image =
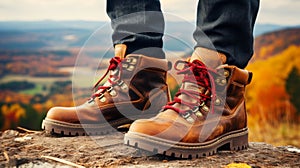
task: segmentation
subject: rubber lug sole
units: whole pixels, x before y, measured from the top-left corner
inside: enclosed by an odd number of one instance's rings
[[[214,155],[219,151],[226,150],[234,150],[234,151],[246,149],[248,148],[248,130],[249,129],[245,128],[240,130],[230,132],[223,135],[213,140],[207,142],[201,143],[186,143],[170,141],[152,136],[147,135],[133,132],[129,132],[125,134],[124,143],[129,146],[148,151],[153,152],[153,154],[160,154],[177,158],[184,158],[188,159],[204,157]]]
[[[118,127],[124,125],[130,124],[134,121],[127,119],[125,119],[103,124],[75,124],[54,120],[48,119],[44,119],[42,123],[42,129],[43,129],[48,133],[61,136],[87,136],[104,135],[116,132],[118,131]],[[121,131],[127,131],[123,129],[122,129]]]

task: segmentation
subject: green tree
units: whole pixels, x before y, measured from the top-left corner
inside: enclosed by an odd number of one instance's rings
[[[3,90],[21,91],[29,89],[32,89],[36,87],[37,86],[33,83],[26,81],[11,81],[11,82],[0,84],[0,89]]]
[[[287,78],[286,83],[286,89],[288,93],[290,96],[290,100],[291,102],[295,107],[297,111],[297,114],[300,115],[300,77],[299,70],[295,67],[293,67],[292,71],[290,73]]]
[[[41,130],[41,124],[43,119],[46,115],[46,112],[44,112],[40,113],[35,110],[31,105],[23,105],[23,106],[26,111],[26,116],[20,118],[19,124],[18,125],[25,128],[33,130]]]

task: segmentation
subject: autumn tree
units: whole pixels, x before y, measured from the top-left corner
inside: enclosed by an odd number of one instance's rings
[[[1,112],[4,118],[4,122],[2,128],[3,130],[16,127],[18,124],[19,120],[21,117],[25,117],[26,115],[25,111],[22,106],[19,105],[21,104],[14,104],[10,105],[4,104],[1,108]]]

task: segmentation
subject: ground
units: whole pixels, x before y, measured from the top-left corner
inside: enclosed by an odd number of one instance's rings
[[[103,136],[84,137],[86,136],[74,137],[58,137],[49,135],[43,132],[39,132],[24,130],[15,131],[9,130],[4,132],[0,132],[0,167],[65,167],[152,167],[232,167],[236,166],[243,167],[300,167],[300,156],[299,149],[291,146],[279,147],[275,147],[271,145],[263,143],[258,143],[250,142],[248,150],[236,151],[222,151],[212,156],[190,160],[186,159],[176,159],[159,155],[155,155],[129,147],[123,145],[123,134],[119,133]]]

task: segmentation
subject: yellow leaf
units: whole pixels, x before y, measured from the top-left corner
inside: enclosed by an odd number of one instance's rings
[[[251,168],[251,166],[245,163],[231,163],[227,165],[226,164],[225,168]]]

